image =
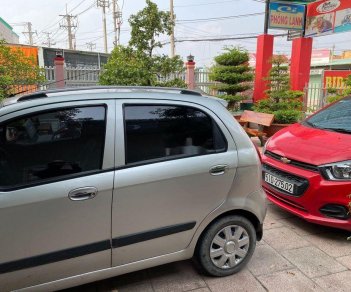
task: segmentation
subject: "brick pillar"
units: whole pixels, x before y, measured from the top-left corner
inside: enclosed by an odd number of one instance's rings
[[[306,84],[308,84],[310,77],[310,73],[311,61],[313,38],[299,38],[293,40],[292,46],[291,65],[290,69],[291,87],[292,90],[298,90],[303,91]]]
[[[61,55],[57,55],[54,60],[55,70],[55,74],[56,88],[63,88],[65,87],[64,64],[64,59]]]
[[[264,35],[260,35],[257,39],[256,65],[255,78],[253,98],[254,103],[262,99],[267,98],[264,92],[268,89],[267,84],[266,78],[268,77],[270,69],[272,68],[271,59],[273,55],[274,35],[265,34]]]
[[[185,63],[186,67],[186,80],[187,88],[190,90],[194,90],[196,85],[195,82],[195,64],[196,64],[193,59],[188,57],[188,61]]]

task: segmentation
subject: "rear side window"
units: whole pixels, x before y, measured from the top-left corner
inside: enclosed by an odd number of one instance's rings
[[[126,162],[127,164],[157,159],[162,159],[187,157],[217,153],[226,151],[227,144],[223,134],[213,119],[205,113],[197,109],[185,106],[153,105],[125,105],[124,109],[126,140]]]
[[[96,107],[87,107],[63,109],[21,117],[0,126],[0,187],[4,187],[17,186],[40,181],[83,172],[102,169],[102,164],[106,125],[105,124],[105,106],[98,106]]]

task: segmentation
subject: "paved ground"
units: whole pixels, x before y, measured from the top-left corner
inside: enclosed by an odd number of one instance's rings
[[[82,291],[157,292],[175,292],[182,291],[207,292],[246,291],[250,292],[267,291],[295,291],[299,292],[314,291],[330,291],[334,292],[345,291],[351,291],[351,243],[345,240],[350,234],[346,232],[310,224],[281,210],[273,205],[269,205],[268,213],[265,221],[263,240],[258,244],[252,260],[242,272],[226,278],[213,278],[200,275],[193,266],[191,261],[178,262],[118,277],[68,290],[72,292]]]

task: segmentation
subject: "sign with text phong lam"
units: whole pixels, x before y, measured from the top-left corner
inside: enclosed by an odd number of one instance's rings
[[[306,7],[305,5],[285,3],[281,2],[270,2],[269,17],[269,28],[274,29],[295,30],[299,30],[303,31],[304,29],[305,19]]]

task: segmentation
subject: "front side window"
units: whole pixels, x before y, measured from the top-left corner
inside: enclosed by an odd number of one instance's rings
[[[102,169],[103,150],[104,146],[106,125],[105,124],[105,106],[98,106],[96,107],[87,107],[63,109],[35,114],[22,117],[11,121],[0,126],[0,187],[6,187],[22,185],[39,181],[89,171]]]
[[[185,157],[217,153],[226,151],[227,145],[224,136],[213,119],[205,113],[197,109],[184,106],[162,105],[125,105],[124,109],[126,140],[126,164],[151,160],[155,159]]]

